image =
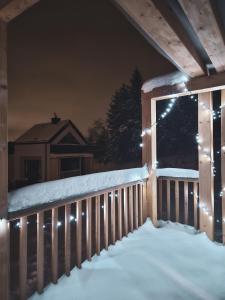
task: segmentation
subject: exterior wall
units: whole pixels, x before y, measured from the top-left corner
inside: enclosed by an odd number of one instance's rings
[[[14,160],[14,180],[15,182],[23,180],[22,171],[23,166],[22,165],[22,160],[25,158],[40,158],[41,162],[41,181],[45,181],[46,179],[46,145],[44,144],[34,144],[28,145],[30,144],[25,144],[23,145],[15,145]]]

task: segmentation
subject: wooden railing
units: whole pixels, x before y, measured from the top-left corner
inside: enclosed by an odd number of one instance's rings
[[[59,277],[63,274],[70,275],[70,270],[76,266],[80,269],[82,262],[86,259],[90,260],[94,253],[99,255],[102,248],[108,249],[109,244],[114,244],[118,240],[143,224],[143,182],[133,182],[126,185],[119,186],[87,195],[80,198],[72,199],[68,199],[13,213],[9,217],[11,229],[11,242],[16,244],[18,234],[18,247],[11,245],[12,251],[19,248],[19,253],[14,255],[14,260],[11,253],[11,263],[16,262],[15,257],[19,257],[19,267],[11,266],[15,278],[11,278],[11,286],[19,287],[18,291],[14,290],[11,299],[19,299],[24,300],[36,290],[38,293],[42,293],[46,284],[52,282],[56,284]],[[31,271],[35,276],[35,287],[29,288],[30,275]],[[30,261],[28,253],[32,247],[35,247],[34,252],[35,261]],[[14,282],[19,278],[18,284]],[[63,260],[60,253],[63,253]],[[50,266],[47,265],[50,259]],[[35,267],[29,267],[29,264]],[[18,276],[15,275],[17,270]]]
[[[186,178],[160,177],[158,179],[158,219],[169,220],[176,222],[192,225],[197,229],[199,228],[199,208],[198,185],[198,179]]]

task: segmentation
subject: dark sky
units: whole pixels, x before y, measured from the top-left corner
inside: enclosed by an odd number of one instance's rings
[[[96,118],[104,118],[112,95],[121,84],[128,81],[135,66],[139,68],[145,80],[161,74],[170,72],[174,69],[167,61],[150,46],[140,34],[126,19],[117,8],[113,6],[109,0],[43,0],[10,23],[8,39],[9,95],[9,140],[14,139],[34,124],[48,121],[54,111],[63,119],[71,119],[85,135],[88,129]]]

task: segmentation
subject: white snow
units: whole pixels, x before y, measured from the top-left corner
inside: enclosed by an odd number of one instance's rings
[[[163,176],[165,177],[182,178],[187,178],[198,179],[199,177],[199,171],[194,170],[190,169],[186,169],[172,168],[161,168],[156,170],[156,176],[159,177]]]
[[[36,184],[25,187],[19,189],[9,193],[9,212],[12,212],[43,204],[61,200],[80,196],[105,189],[110,188],[131,182],[140,181],[145,180],[148,176],[148,171],[146,166],[141,168],[137,168],[98,173],[74,177],[59,180]]]
[[[163,227],[158,229],[154,228],[149,219],[139,230],[118,242],[114,246],[110,246],[108,252],[103,250],[98,258],[96,255],[91,262],[84,261],[81,271],[74,267],[69,278],[64,276],[60,278],[57,285],[49,285],[42,295],[33,295],[29,300],[90,300],[175,300],[220,300],[225,299],[225,247],[209,241],[205,234],[196,232],[193,228],[179,224],[166,223],[162,223]]]
[[[187,82],[188,80],[188,76],[183,73],[179,71],[178,71],[165,75],[156,77],[145,82],[142,87],[143,92],[146,93],[151,91],[156,88],[163,86],[169,86],[177,84],[181,84]]]

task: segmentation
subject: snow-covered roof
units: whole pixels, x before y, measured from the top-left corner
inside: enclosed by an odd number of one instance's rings
[[[172,85],[184,83],[188,81],[188,76],[182,72],[178,71],[165,75],[156,77],[145,82],[142,87],[142,91],[145,93],[149,92],[156,88],[164,86],[170,86]]]
[[[199,177],[199,171],[194,170],[190,169],[172,168],[164,168],[160,169],[157,169],[156,172],[156,176],[159,177],[166,177],[181,178],[185,178],[198,179]]]
[[[19,189],[9,193],[8,197],[9,201],[9,212],[14,212],[20,210],[45,204],[57,201],[79,197],[92,193],[132,182],[141,181],[147,178],[149,174],[146,165],[142,168],[137,168],[98,173],[74,177],[53,181],[36,184],[25,187]]]
[[[57,123],[50,123],[52,122],[37,124],[35,125],[19,137],[16,141],[16,143],[44,143],[48,142],[65,128],[71,124],[82,138],[84,140],[85,140],[81,133],[79,131],[75,126],[70,120],[62,120]]]

